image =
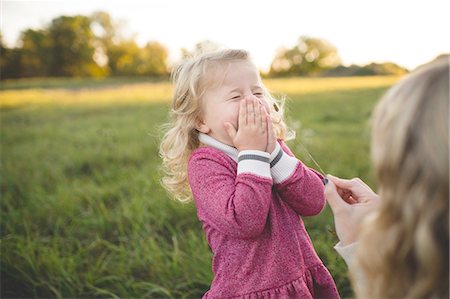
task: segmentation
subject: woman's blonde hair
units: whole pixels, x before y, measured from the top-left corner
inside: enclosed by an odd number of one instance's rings
[[[425,66],[405,78],[388,91],[375,109],[373,120],[372,145],[372,156],[379,185],[381,203],[377,210],[363,225],[357,259],[352,272],[361,270],[365,280],[363,287],[354,285],[358,298],[449,298],[449,60],[447,56]]]
[[[207,88],[220,83],[218,68],[222,71],[232,63],[241,61],[251,63],[249,53],[243,50],[228,49],[201,54],[182,63],[172,71],[172,81],[174,85],[174,90],[170,114],[171,122],[164,126],[165,133],[160,144],[160,155],[163,161],[164,174],[162,184],[172,196],[183,202],[191,200],[191,194],[187,176],[187,164],[192,151],[199,147],[198,132],[195,126],[202,113],[202,97]],[[277,137],[286,140],[293,137],[292,132],[288,130],[283,118],[283,101],[277,101],[261,83],[266,98],[274,108],[271,113]]]

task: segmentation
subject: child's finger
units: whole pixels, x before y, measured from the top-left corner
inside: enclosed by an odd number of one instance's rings
[[[261,125],[264,130],[265,133],[269,131],[267,131],[268,129],[266,120],[267,114],[267,113],[264,107],[263,106],[263,105],[260,106],[261,110]]]
[[[248,99],[247,102],[247,124],[255,124],[254,104],[252,99]]]
[[[231,123],[227,122],[225,123],[224,124],[225,128],[227,133],[232,140],[234,140],[237,132],[233,125]]]
[[[243,99],[240,101],[239,114],[238,126],[242,125],[246,125],[247,123],[247,104],[245,99]]]
[[[275,136],[273,126],[272,120],[270,116],[270,115],[267,114],[267,111],[266,114],[266,119],[268,131],[268,141],[270,142],[275,139]]]
[[[262,128],[261,123],[261,113],[260,104],[259,106],[256,102],[254,106],[255,110],[255,123],[257,126],[258,127]]]
[[[262,106],[264,105],[260,105],[261,115],[261,127],[265,129],[268,129],[267,124],[266,117],[267,119],[267,114],[266,109]]]

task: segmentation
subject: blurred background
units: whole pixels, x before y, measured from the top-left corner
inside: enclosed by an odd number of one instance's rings
[[[1,0],[0,58],[0,84],[1,298],[199,298],[209,287],[212,277],[210,251],[192,203],[182,204],[170,199],[161,186],[161,163],[158,153],[162,124],[167,122],[171,96],[170,71],[175,64],[200,52],[223,48],[243,48],[250,52],[267,86],[278,96],[287,98],[287,122],[298,136],[287,144],[306,165],[318,169],[304,148],[309,150],[324,171],[346,178],[359,176],[376,190],[370,159],[370,118],[373,107],[388,88],[409,72],[438,57],[450,53],[448,34],[449,1],[287,1],[154,1],[13,1]],[[342,297],[354,297],[343,260],[334,252],[333,245],[337,242],[331,213],[328,207],[318,216],[303,219],[319,255],[332,274]]]

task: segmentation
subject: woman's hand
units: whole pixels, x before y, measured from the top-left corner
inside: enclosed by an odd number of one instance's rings
[[[252,97],[244,98],[240,103],[238,123],[238,129],[236,130],[231,123],[225,123],[226,130],[234,145],[239,151],[248,150],[255,150],[266,151],[268,137],[267,119],[268,115],[265,108]]]
[[[374,210],[375,206],[379,203],[379,196],[371,190],[371,188],[358,178],[356,178],[349,180],[341,179],[327,174],[328,182],[325,187],[325,196],[333,212],[336,231],[337,235],[343,246],[350,244],[357,241],[360,224],[367,215]]]

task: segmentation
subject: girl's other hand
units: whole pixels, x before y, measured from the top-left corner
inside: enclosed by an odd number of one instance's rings
[[[238,129],[236,130],[231,123],[224,123],[227,132],[233,142],[234,146],[240,151],[247,150],[255,150],[266,151],[267,145],[267,113],[264,107],[252,97],[248,97],[241,100],[240,104],[238,122]]]

